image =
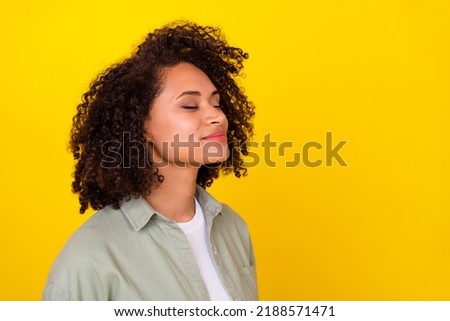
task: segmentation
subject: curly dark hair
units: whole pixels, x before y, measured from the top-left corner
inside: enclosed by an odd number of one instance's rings
[[[78,105],[71,132],[70,148],[76,161],[72,189],[73,193],[79,193],[80,213],[84,213],[90,205],[95,211],[109,205],[118,208],[121,200],[149,194],[153,185],[162,183],[164,178],[150,162],[143,162],[141,153],[132,153],[134,147],[148,144],[144,135],[144,121],[163,85],[162,69],[174,66],[182,62],[192,63],[208,76],[219,92],[221,99],[221,107],[229,122],[229,126],[227,135],[231,152],[227,160],[214,166],[200,166],[196,182],[204,188],[209,187],[221,172],[227,174],[233,172],[236,177],[246,176],[242,155],[248,155],[247,143],[253,134],[252,120],[254,115],[254,106],[234,79],[242,73],[243,61],[249,57],[242,49],[229,46],[218,28],[202,26],[189,22],[178,22],[167,25],[148,34],[145,40],[130,57],[106,69],[92,82],[88,91],[82,95],[82,102]],[[108,141],[122,142],[124,133],[129,135],[127,142],[123,142],[124,147],[115,151],[123,159],[129,160],[129,166],[101,166],[105,156],[102,149]]]

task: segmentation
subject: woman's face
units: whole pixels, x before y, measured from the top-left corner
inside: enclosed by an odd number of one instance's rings
[[[202,165],[225,161],[228,157],[227,135],[228,123],[226,117],[220,107],[220,98],[217,90],[206,74],[194,65],[187,63],[180,63],[163,71],[163,86],[159,96],[155,99],[145,123],[146,138],[153,143],[152,160],[155,166],[162,167],[170,163],[181,167],[192,166],[198,167]]]

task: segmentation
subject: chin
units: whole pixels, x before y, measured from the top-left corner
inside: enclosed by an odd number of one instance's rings
[[[203,164],[212,164],[225,161],[229,158],[230,154],[229,150],[227,146],[223,146],[223,148],[217,149],[212,152],[210,149],[208,152],[203,154]]]
[[[226,161],[229,157],[229,153],[226,153],[226,155],[218,157],[210,157],[204,160],[203,165],[207,166],[209,165],[212,167],[216,167]]]

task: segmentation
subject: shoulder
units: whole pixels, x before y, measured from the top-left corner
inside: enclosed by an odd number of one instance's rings
[[[247,225],[244,219],[233,209],[227,204],[225,203],[221,203],[222,207],[222,209],[219,215],[219,216],[237,226],[247,229]]]
[[[120,209],[114,209],[110,206],[108,206],[103,209],[95,213],[82,225],[74,232],[64,246],[62,254],[68,253],[72,257],[76,257],[82,254],[85,256],[103,246],[110,244],[110,241],[116,238],[118,233],[124,230],[129,230],[133,229]]]
[[[246,223],[242,216],[238,214],[235,210],[228,205],[222,202],[222,209],[218,215],[214,217],[212,223],[212,227],[211,231],[214,236],[223,238],[229,244],[235,242],[244,245],[245,248],[251,248],[251,243],[250,234]]]
[[[236,211],[226,204],[218,201],[209,193],[199,186],[197,185],[196,196],[203,209],[208,217],[214,217],[214,224],[223,224],[230,225],[241,230],[247,231],[247,226],[244,220]]]
[[[56,258],[49,273],[44,291],[43,300],[98,300],[105,299],[102,289],[103,288],[101,277],[104,273],[105,267],[110,266],[108,254],[111,250],[110,248],[117,236],[123,234],[123,230],[131,229],[120,209],[118,210],[108,206],[94,214],[79,228],[72,235],[68,240]]]

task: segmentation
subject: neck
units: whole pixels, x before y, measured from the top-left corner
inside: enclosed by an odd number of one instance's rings
[[[183,168],[169,165],[169,166],[159,169],[160,174],[164,175],[164,181],[158,186],[152,188],[151,192],[146,198],[147,202],[158,212],[168,218],[176,222],[187,222],[191,220],[195,213],[195,204],[194,200],[198,168],[189,167]]]

